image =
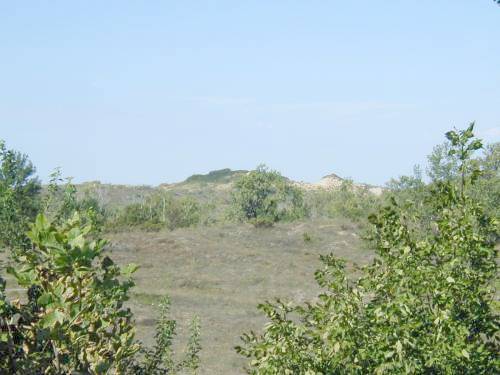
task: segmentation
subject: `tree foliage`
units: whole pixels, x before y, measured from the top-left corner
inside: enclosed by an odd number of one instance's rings
[[[427,173],[432,182],[450,180],[454,179],[458,175],[459,161],[455,154],[450,155],[450,151],[452,146],[449,140],[446,140],[445,142],[434,147],[432,153],[427,157],[428,163]]]
[[[4,370],[9,369],[14,373],[69,373],[76,371],[87,373],[102,373],[112,369],[123,371],[120,365],[124,359],[134,354],[139,349],[133,341],[134,337],[131,312],[123,305],[133,284],[130,275],[136,267],[119,268],[110,258],[103,255],[105,241],[85,239],[91,230],[90,224],[82,227],[78,215],[59,227],[52,225],[43,215],[39,215],[29,234],[33,247],[17,258],[17,265],[8,269],[20,286],[28,288],[28,300],[25,304],[18,301],[8,302],[5,298],[1,303],[0,313],[3,328],[1,366]],[[15,320],[16,315],[20,316],[19,321]]]
[[[62,224],[73,216],[75,212],[78,212],[83,223],[90,223],[93,230],[100,231],[105,223],[107,216],[105,209],[101,206],[95,197],[91,196],[88,192],[82,197],[77,195],[77,189],[70,178],[62,179],[60,169],[56,169],[50,176],[50,180],[43,198],[42,207],[44,214],[54,223]]]
[[[35,175],[35,168],[26,155],[16,151],[7,149],[4,142],[0,140],[0,248],[5,246],[9,248],[28,246],[29,242],[24,234],[28,228],[28,223],[34,218],[39,207],[39,201],[38,197],[41,187],[40,181]]]
[[[426,203],[432,213],[432,222],[425,236],[414,228],[420,228],[418,212],[409,210],[392,198],[389,205],[370,217],[374,229],[370,238],[377,254],[373,263],[361,269],[363,276],[353,281],[346,276],[344,262],[331,255],[321,257],[325,267],[314,274],[318,283],[325,291],[319,295],[317,301],[301,306],[280,302],[260,304],[260,308],[270,321],[262,334],[248,333],[243,336],[243,345],[236,350],[251,359],[248,371],[255,374],[332,374],[403,373],[450,374],[464,373],[483,374],[498,373],[500,368],[499,345],[499,318],[492,307],[497,270],[495,245],[491,236],[496,224],[495,219],[486,215],[481,205],[468,195],[469,187],[477,182],[478,171],[470,161],[472,153],[482,145],[473,135],[473,125],[466,130],[448,132],[447,137],[451,143],[450,154],[458,156],[461,179],[458,184],[447,181],[441,181],[433,185]]]
[[[243,219],[248,221],[257,226],[269,226],[280,220],[290,220],[299,218],[305,216],[307,211],[304,204],[302,191],[297,187],[293,185],[284,177],[279,172],[268,169],[265,165],[261,165],[255,170],[243,176],[236,182],[233,194],[233,204],[238,216]]]
[[[481,173],[476,183],[471,191],[472,196],[483,204],[487,213],[493,217],[500,217],[500,141],[486,146],[483,156],[476,161]],[[497,227],[497,236],[500,237],[500,223]]]
[[[393,197],[401,204],[412,202],[408,207],[418,212],[422,219],[421,224],[427,227],[433,214],[425,203],[429,198],[431,192],[436,186],[445,181],[456,186],[460,190],[466,190],[469,196],[482,204],[487,214],[493,217],[499,217],[500,211],[500,174],[499,170],[500,160],[500,143],[487,144],[484,148],[482,154],[476,155],[482,144],[479,140],[470,145],[471,149],[467,150],[454,149],[453,142],[460,142],[457,137],[464,136],[470,137],[474,124],[469,127],[461,136],[459,132],[451,132],[447,134],[447,138],[445,142],[435,147],[433,151],[428,157],[427,173],[430,180],[426,185],[419,168],[416,169],[413,176],[403,176],[398,179],[391,180],[387,185],[388,189],[384,195],[384,199]],[[467,184],[467,186],[461,186],[464,174],[469,175],[475,180],[473,184]],[[497,236],[500,236],[500,228],[497,224]],[[468,159],[464,164],[461,159],[464,156]],[[473,177],[471,171],[475,171]],[[461,156],[462,151],[466,154]]]
[[[25,374],[66,374],[73,373],[96,374],[108,373],[135,374],[137,369],[148,368],[147,374],[170,374],[179,369],[188,368],[197,369],[199,361],[199,326],[196,320],[193,328],[186,359],[178,364],[169,359],[174,331],[168,329],[176,323],[167,319],[164,311],[158,324],[157,346],[151,351],[135,340],[135,331],[132,312],[125,305],[134,284],[132,275],[138,267],[132,264],[124,267],[117,266],[105,253],[106,240],[97,239],[91,223],[83,223],[76,212],[71,219],[59,225],[51,223],[43,214],[39,214],[28,235],[33,247],[16,255],[15,262],[8,270],[15,278],[19,286],[27,289],[26,302],[8,299],[5,292],[6,286],[4,279],[0,278],[0,373]]]

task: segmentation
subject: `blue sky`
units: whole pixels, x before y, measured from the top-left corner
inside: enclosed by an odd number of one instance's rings
[[[442,142],[444,131],[476,120],[478,133],[489,142],[500,141],[500,8],[492,0],[348,1],[121,1],[12,1],[0,2],[0,135],[11,147],[29,154],[43,179],[57,166],[77,181],[94,180],[117,183],[150,184],[178,181],[190,175],[221,168],[250,169],[262,162],[297,180],[314,181],[331,172],[363,182],[381,184],[394,176],[411,173],[413,164],[422,163],[435,144]]]

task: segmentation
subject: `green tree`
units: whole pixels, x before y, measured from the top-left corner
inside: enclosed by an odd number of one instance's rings
[[[269,170],[265,165],[261,165],[255,170],[243,176],[235,183],[235,187],[233,193],[233,204],[239,217],[252,223],[257,226],[269,226],[280,220],[287,220],[296,219],[305,216],[307,211],[304,204],[302,191],[291,183],[277,171]]]
[[[496,217],[500,217],[500,141],[486,146],[483,156],[477,160],[478,166],[481,172],[477,182],[472,189],[471,194],[484,205],[485,209],[490,216]],[[497,238],[500,238],[500,223],[497,227]]]
[[[498,217],[500,202],[500,175],[498,169],[500,157],[500,143],[491,144],[484,147],[483,155],[476,156],[476,148],[469,150],[468,160],[463,167],[463,172],[459,153],[454,151],[452,139],[447,139],[444,143],[435,147],[433,151],[428,157],[427,173],[431,180],[428,184],[424,183],[420,174],[416,173],[412,176],[404,176],[397,180],[391,180],[387,186],[388,190],[384,193],[385,197],[395,197],[400,204],[411,201],[411,208],[419,213],[422,218],[421,225],[428,226],[432,214],[425,202],[429,196],[430,190],[439,183],[445,181],[456,184],[460,188],[463,173],[470,174],[472,170],[476,170],[475,183],[463,187],[472,198],[482,203],[489,216]],[[473,124],[464,132],[470,135]],[[476,143],[475,147],[479,147],[480,143]],[[500,234],[500,227],[496,233]],[[460,135],[455,132],[456,136]]]
[[[24,234],[28,228],[28,222],[34,218],[39,208],[39,193],[41,189],[41,183],[35,175],[35,168],[26,155],[13,150],[7,149],[4,142],[0,140],[0,247],[7,247],[11,248],[28,246],[29,242]]]
[[[449,153],[452,147],[451,142],[447,139],[445,142],[434,147],[432,153],[427,157],[428,163],[427,174],[432,182],[451,180],[456,178],[458,174],[459,161],[455,155],[450,155]]]
[[[460,182],[441,181],[432,185],[426,205],[433,213],[429,230],[424,237],[416,229],[421,219],[416,212],[407,210],[392,198],[391,204],[369,218],[375,228],[370,238],[377,253],[373,263],[361,269],[363,275],[354,281],[346,276],[344,262],[331,255],[321,257],[326,267],[316,272],[316,280],[325,291],[313,302],[301,307],[281,302],[261,304],[260,308],[270,320],[262,334],[248,333],[243,336],[243,345],[237,348],[238,352],[250,358],[249,371],[255,374],[374,374],[392,373],[455,374],[497,374],[500,368],[499,319],[493,308],[494,284],[497,277],[496,250],[491,234],[495,226],[495,218],[488,217],[480,204],[468,195],[469,187],[477,182],[478,171],[471,162],[472,153],[481,147],[481,142],[473,138],[473,125],[466,130],[448,132],[447,137],[451,143],[450,153],[459,159]]]
[[[492,144],[486,145],[484,154],[480,161],[480,165],[483,171],[484,177],[489,178],[495,178],[499,176],[500,172],[500,141]]]

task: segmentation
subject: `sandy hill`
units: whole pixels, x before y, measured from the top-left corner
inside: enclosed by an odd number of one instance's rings
[[[87,182],[77,185],[79,194],[91,193],[103,204],[110,207],[121,207],[128,204],[142,201],[143,199],[159,190],[166,190],[177,196],[189,195],[199,199],[203,202],[227,201],[228,197],[228,193],[237,179],[249,172],[246,170],[232,170],[227,168],[211,171],[205,174],[194,174],[182,182],[170,183],[163,183],[158,186],[105,184],[98,181]],[[337,189],[347,180],[333,173],[323,176],[318,182],[313,183],[289,180],[294,184],[308,191]],[[354,183],[353,187],[366,189],[375,194],[379,195],[383,190],[382,188],[363,184]]]

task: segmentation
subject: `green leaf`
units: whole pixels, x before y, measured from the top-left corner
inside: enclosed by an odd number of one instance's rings
[[[334,345],[333,349],[336,354],[340,349],[340,343],[338,342],[337,341]]]
[[[49,304],[52,300],[52,298],[51,294],[47,293],[43,293],[37,300],[37,304],[41,306],[45,306]]]
[[[28,287],[36,283],[36,277],[35,273],[31,270],[26,270],[18,271],[14,268],[10,266],[8,267],[7,268],[7,273],[13,275],[20,286]]]
[[[133,263],[131,263],[122,268],[121,273],[126,276],[130,276],[132,274],[136,272],[139,267],[139,266]]]
[[[59,310],[54,310],[48,313],[41,319],[40,324],[43,328],[52,328],[58,323],[62,324],[63,323],[65,318],[65,314]]]
[[[78,248],[83,248],[85,244],[85,239],[84,234],[79,234],[81,235],[76,236],[69,241],[68,243],[71,247]]]
[[[399,339],[396,343],[395,347],[397,352],[397,353],[401,353],[402,351],[402,344],[400,340]]]
[[[384,358],[388,359],[394,356],[394,351],[389,351],[384,354]]]
[[[95,369],[96,371],[96,373],[101,374],[106,373],[110,366],[109,362],[106,361],[102,361],[97,364]]]
[[[469,133],[473,132],[474,126],[475,126],[475,122],[471,122],[469,126],[466,131],[467,132],[471,132]]]
[[[461,353],[465,358],[470,359],[470,358],[469,354],[467,350],[463,349],[461,352]]]

